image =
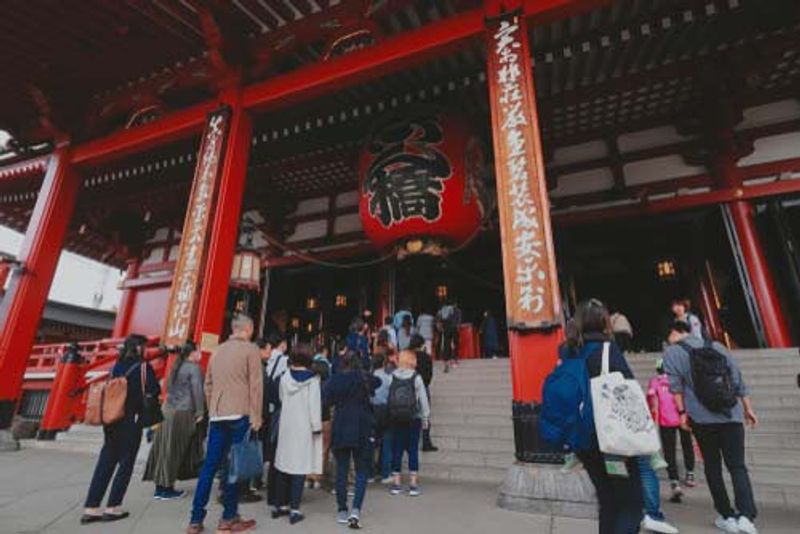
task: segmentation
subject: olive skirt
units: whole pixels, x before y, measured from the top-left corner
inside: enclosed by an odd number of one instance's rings
[[[156,485],[168,487],[172,486],[176,480],[187,480],[197,477],[205,455],[204,446],[205,436],[204,425],[195,423],[193,412],[188,411],[177,411],[165,406],[164,410],[164,420],[155,431],[152,445],[146,465],[143,480],[148,481],[153,481]]]

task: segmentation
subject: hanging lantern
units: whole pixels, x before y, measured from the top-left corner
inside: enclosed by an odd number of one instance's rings
[[[485,154],[478,139],[469,127],[455,116],[431,108],[419,107],[388,118],[375,130],[361,154],[359,166],[360,186],[360,214],[365,234],[377,248],[385,249],[397,244],[400,257],[411,254],[441,254],[470,240],[479,230],[487,205],[485,182],[487,171]]]
[[[231,277],[231,286],[238,288],[258,291],[260,288],[260,282],[261,262],[259,254],[251,250],[244,249],[240,251],[234,256]]]

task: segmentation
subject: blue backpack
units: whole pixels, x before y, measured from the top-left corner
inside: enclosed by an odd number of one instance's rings
[[[592,350],[585,345],[580,353],[576,353],[565,344],[559,350],[559,363],[546,379],[543,388],[543,400],[539,418],[539,436],[548,444],[561,451],[585,450],[592,447],[595,431],[588,373],[585,360]]]

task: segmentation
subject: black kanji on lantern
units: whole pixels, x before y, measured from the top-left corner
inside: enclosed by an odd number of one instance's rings
[[[452,177],[450,161],[435,147],[443,141],[442,127],[434,116],[410,119],[402,119],[389,123],[373,137],[368,147],[370,153],[376,155],[376,159],[369,167],[364,185],[365,191],[369,196],[369,210],[371,215],[377,217],[383,226],[387,227],[411,217],[421,217],[428,221],[436,221],[441,215],[441,195],[444,189],[443,181]]]

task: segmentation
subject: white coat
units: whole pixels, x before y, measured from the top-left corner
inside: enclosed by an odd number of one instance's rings
[[[278,470],[286,474],[301,475],[323,472],[323,455],[320,379],[317,375],[302,381],[297,381],[289,371],[282,375],[280,385],[281,411],[275,465]]]

